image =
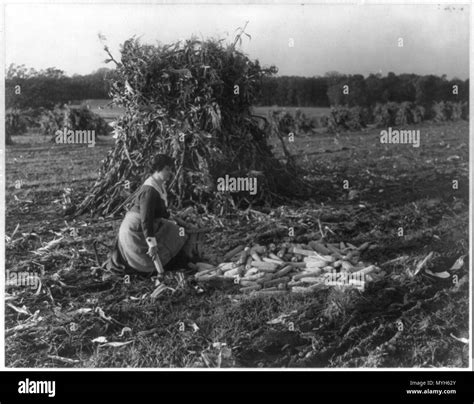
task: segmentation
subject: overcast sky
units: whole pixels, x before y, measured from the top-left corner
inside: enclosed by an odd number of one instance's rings
[[[102,62],[106,57],[98,38],[99,32],[107,37],[109,46],[115,55],[119,57],[119,44],[133,35],[141,36],[145,43],[170,42],[196,34],[205,38],[211,36],[233,39],[235,29],[249,21],[247,31],[253,38],[249,41],[244,39],[243,50],[264,65],[277,65],[280,75],[316,76],[331,71],[354,74],[387,73],[447,74],[448,78],[457,77],[464,79],[469,75],[469,6],[458,5],[446,10],[447,5],[366,5],[362,6],[332,5],[128,5],[61,4],[37,5],[8,4],[6,8],[6,65],[14,63],[36,68],[57,67],[69,74],[86,74],[106,65]],[[399,37],[403,39],[403,47],[398,46]],[[293,39],[294,47],[288,46]]]

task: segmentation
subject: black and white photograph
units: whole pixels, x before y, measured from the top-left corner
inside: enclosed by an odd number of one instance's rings
[[[156,3],[59,2],[3,4],[4,85],[5,98],[3,162],[4,208],[4,366],[8,369],[102,369],[394,370],[472,370],[471,331],[469,109],[471,4],[465,3],[306,3],[288,2]],[[456,386],[417,383],[405,387],[404,396],[419,394],[454,395]],[[27,383],[18,387],[20,393],[39,393]]]

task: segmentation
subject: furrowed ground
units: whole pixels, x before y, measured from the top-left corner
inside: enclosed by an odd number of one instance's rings
[[[111,140],[100,140],[95,147],[21,143],[6,149],[6,270],[37,274],[41,280],[41,287],[6,285],[6,363],[8,367],[183,367],[187,366],[292,367],[468,367],[468,346],[461,338],[468,338],[469,296],[468,256],[463,266],[446,279],[426,274],[425,269],[438,273],[449,270],[456,259],[469,253],[468,176],[468,123],[463,121],[449,124],[424,124],[417,127],[421,132],[421,146],[379,144],[379,129],[334,136],[316,135],[297,138],[290,148],[318,184],[318,191],[310,201],[289,201],[287,205],[265,210],[247,210],[237,215],[213,219],[220,225],[207,235],[204,261],[219,263],[226,251],[244,240],[265,243],[281,241],[287,234],[269,232],[278,225],[295,227],[295,242],[305,242],[326,227],[328,242],[343,241],[358,245],[368,241],[377,245],[362,254],[362,260],[380,265],[387,273],[384,279],[369,285],[364,292],[353,289],[326,289],[311,294],[261,298],[241,297],[234,285],[200,285],[201,291],[187,272],[184,282],[175,274],[169,282],[177,291],[164,294],[154,301],[147,297],[154,288],[151,280],[132,278],[128,285],[121,280],[102,281],[98,266],[106,257],[107,247],[99,243],[96,257],[93,247],[95,239],[111,246],[121,220],[82,216],[74,220],[63,217],[61,200],[64,188],[72,188],[72,198],[79,202],[94,182],[99,164],[111,144]],[[434,253],[419,273],[413,276],[416,267],[430,252]],[[116,346],[92,341],[99,337],[125,344]],[[289,315],[272,324],[266,324],[283,314]],[[17,180],[23,181],[20,189],[14,187]],[[349,181],[349,190],[343,187],[344,180]],[[275,152],[281,149],[275,140]]]

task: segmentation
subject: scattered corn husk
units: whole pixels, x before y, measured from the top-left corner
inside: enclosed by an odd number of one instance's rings
[[[455,336],[453,333],[450,333],[450,336],[456,340],[465,344],[469,344],[469,340],[468,338],[460,337]]]
[[[131,341],[119,342],[109,342],[99,345],[99,347],[112,347],[116,348],[124,346],[129,344],[133,342],[133,340],[129,340]]]
[[[431,259],[433,257],[434,253],[432,252],[430,252],[425,258],[420,261],[419,262],[416,267],[413,275],[416,276],[426,265]]]
[[[44,246],[40,248],[35,251],[33,251],[34,254],[41,255],[53,249],[61,243],[64,238],[65,237],[60,237],[59,239],[55,239],[49,242]]]
[[[459,257],[451,267],[449,270],[452,271],[456,271],[460,269],[464,266],[464,260],[465,256],[464,255],[460,257]]]
[[[155,299],[166,291],[172,289],[163,284],[161,284],[151,293],[150,297],[153,299]]]
[[[426,273],[434,277],[436,277],[442,279],[446,279],[450,277],[451,276],[449,272],[445,271],[439,272],[432,272],[431,270],[427,269],[425,269],[425,273]]]
[[[7,303],[7,307],[8,306],[18,313],[26,315],[31,316],[32,314],[26,306],[24,304],[21,308],[17,307],[10,303]]]

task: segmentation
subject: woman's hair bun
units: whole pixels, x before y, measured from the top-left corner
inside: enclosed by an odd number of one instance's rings
[[[151,162],[150,165],[150,170],[152,173],[156,171],[160,171],[164,169],[167,166],[171,166],[169,167],[174,168],[174,161],[170,156],[163,154],[158,154],[153,157]]]

